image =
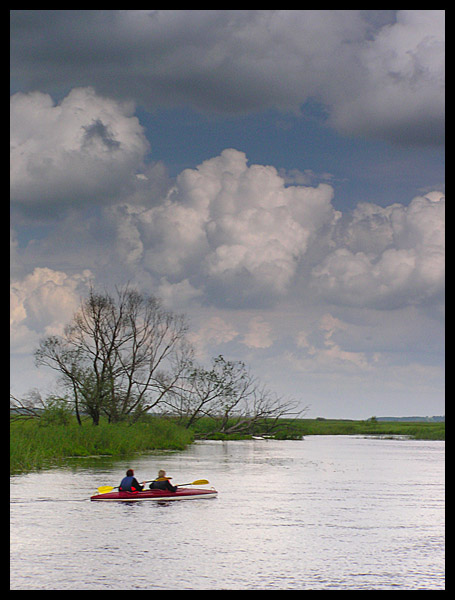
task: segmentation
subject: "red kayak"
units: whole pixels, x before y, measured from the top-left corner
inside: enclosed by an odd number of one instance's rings
[[[124,501],[155,500],[159,501],[178,500],[184,500],[204,498],[215,498],[218,492],[214,489],[190,488],[178,488],[176,492],[172,492],[165,490],[154,489],[150,490],[145,490],[138,492],[114,491],[102,494],[93,495],[90,499],[93,501]]]

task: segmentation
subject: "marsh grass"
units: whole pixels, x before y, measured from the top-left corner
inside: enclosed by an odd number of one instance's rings
[[[408,436],[413,439],[440,440],[445,440],[445,422],[408,422],[365,420],[319,419],[283,419],[279,420],[274,429],[270,430],[267,422],[257,424],[255,430],[249,435],[237,436],[238,439],[251,437],[251,435],[263,435],[265,432],[275,439],[300,439],[305,436],[316,435],[367,435],[390,436]],[[195,437],[206,439],[236,439],[231,436],[217,433],[209,434],[210,424],[208,420],[200,419],[194,429]]]
[[[34,419],[12,421],[10,425],[10,473],[15,474],[49,467],[68,457],[78,457],[100,455],[109,455],[115,457],[127,456],[139,452],[158,450],[182,450],[196,438],[225,440],[246,439],[254,435],[261,435],[266,431],[276,439],[300,439],[305,436],[314,435],[359,435],[408,436],[413,439],[438,440],[445,440],[445,422],[385,422],[372,420],[362,421],[319,419],[282,419],[274,430],[269,432],[267,423],[263,423],[264,429],[258,425],[256,430],[245,436],[218,434],[208,435],[210,423],[201,419],[191,431],[168,419],[149,416],[142,421],[134,424],[123,423],[111,424],[102,421],[97,427],[87,422],[81,428],[74,419],[66,423]]]
[[[317,419],[309,419],[285,420],[284,418],[277,429],[277,437],[289,435],[301,436],[316,435],[367,435],[390,436],[408,436],[413,439],[440,440],[445,440],[445,422],[395,421],[355,420]]]
[[[10,425],[10,474],[41,469],[62,459],[69,457],[79,457],[97,455],[124,456],[138,452],[144,452],[160,449],[181,450],[193,441],[192,433],[165,419],[150,418],[143,422],[132,424],[123,423],[113,424],[103,422],[96,426],[87,423],[81,427],[75,421],[65,425],[52,423],[44,426],[34,419],[13,421]]]

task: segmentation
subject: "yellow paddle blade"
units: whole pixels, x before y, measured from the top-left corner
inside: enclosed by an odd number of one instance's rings
[[[97,491],[101,494],[108,493],[114,490],[115,488],[111,486],[102,486],[98,488],[97,487]]]
[[[190,483],[178,484],[178,487],[181,487],[187,485],[204,485],[209,483],[209,481],[205,479],[199,479],[201,480],[196,480]]]

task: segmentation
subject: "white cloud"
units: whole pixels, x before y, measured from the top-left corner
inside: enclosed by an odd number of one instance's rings
[[[176,184],[162,204],[148,209],[136,207],[119,207],[110,213],[118,224],[118,251],[133,268],[141,268],[155,276],[167,277],[172,284],[187,279],[192,286],[204,290],[215,304],[244,306],[250,303],[272,302],[287,292],[296,273],[299,262],[319,233],[325,228],[331,228],[340,215],[331,206],[333,190],[328,184],[321,184],[316,187],[287,186],[274,167],[257,165],[248,166],[245,154],[233,149],[226,149],[219,156],[205,161],[195,169],[187,169],[178,176]]]
[[[349,331],[353,327],[329,313],[324,313],[320,317],[313,330],[302,330],[296,333],[295,338],[297,351],[286,353],[287,358],[298,371],[306,372],[326,370],[331,372],[343,370],[370,370],[373,363],[377,361],[378,355],[369,359],[364,352],[344,349],[341,345],[333,339],[335,334]]]
[[[160,204],[148,208],[142,204],[120,205],[109,209],[111,224],[117,230],[116,253],[119,263],[133,275],[140,273],[161,285],[167,294],[181,284],[184,296],[216,306],[245,307],[271,306],[289,294],[301,294],[303,299],[311,292],[321,299],[337,305],[391,309],[408,305],[441,302],[444,288],[445,260],[444,235],[445,225],[445,196],[436,192],[414,198],[408,206],[397,203],[384,207],[362,202],[351,213],[341,214],[332,207],[333,189],[327,183],[312,187],[302,185],[286,186],[284,179],[273,166],[248,165],[245,154],[233,149],[226,149],[218,156],[205,161],[195,169],[186,169],[177,178],[174,186]]]
[[[61,334],[65,325],[68,323],[80,304],[81,296],[86,294],[89,282],[92,276],[91,272],[87,270],[73,276],[46,268],[35,268],[33,272],[22,279],[12,281],[10,295],[11,348],[13,352],[33,352],[40,337],[44,335]]]
[[[445,199],[433,193],[430,197],[417,197],[407,206],[396,204],[383,208],[372,205],[360,205],[350,221],[340,226],[337,239],[338,247],[312,270],[312,286],[326,299],[336,304],[382,308],[395,308],[408,305],[442,301],[445,279],[445,252],[444,241],[445,219]]]
[[[435,191],[413,199],[409,205],[395,204],[383,207],[361,202],[350,215],[335,211],[332,204],[334,192],[330,185],[287,185],[286,174],[269,165],[249,165],[245,153],[229,148],[206,160],[196,168],[182,171],[169,190],[165,171],[160,164],[145,168],[142,162],[146,144],[141,125],[130,113],[132,108],[99,96],[90,89],[75,89],[58,106],[45,94],[16,94],[12,99],[12,196],[14,202],[35,204],[47,210],[50,204],[74,200],[73,209],[80,202],[103,202],[103,194],[112,188],[109,206],[82,219],[74,211],[48,239],[38,240],[24,250],[14,238],[12,247],[15,264],[33,251],[34,265],[41,255],[42,265],[50,251],[63,259],[80,246],[78,261],[86,268],[102,270],[106,275],[154,286],[174,306],[179,299],[196,300],[216,306],[245,307],[271,306],[289,294],[301,294],[304,299],[310,292],[332,304],[387,309],[442,300],[444,285],[444,197]],[[42,192],[52,183],[52,193]],[[83,178],[79,171],[87,166]]]
[[[189,283],[188,278],[174,284],[170,283],[164,276],[160,281],[157,291],[158,298],[161,298],[166,307],[173,310],[185,310],[191,305],[192,301],[199,299],[202,295],[202,291],[195,288]]]
[[[248,326],[248,329],[241,342],[249,348],[253,348],[257,349],[262,348],[270,348],[273,344],[272,325],[266,321],[261,317],[256,317],[251,320]]]
[[[141,125],[134,115],[133,103],[121,102],[99,96],[90,88],[73,89],[59,104],[54,104],[50,96],[39,92],[14,94],[11,98],[11,133],[10,137],[11,197],[12,203],[50,212],[60,205],[97,203],[117,201],[122,192],[129,191],[138,183],[135,173],[140,166],[148,147]]]
[[[196,329],[192,330],[188,335],[188,339],[194,346],[197,358],[203,361],[207,359],[207,352],[210,353],[213,348],[230,342],[234,340],[238,337],[239,333],[233,324],[220,316],[213,316],[207,319]]]

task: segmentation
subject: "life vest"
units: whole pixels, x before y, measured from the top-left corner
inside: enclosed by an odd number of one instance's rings
[[[156,479],[150,484],[149,488],[152,489],[169,490],[167,491],[175,492],[177,488],[173,486],[170,482],[171,477],[161,477]]]
[[[119,489],[122,491],[129,491],[133,492],[138,491],[133,485],[133,481],[135,480],[135,476],[128,476],[123,478],[120,484]]]

